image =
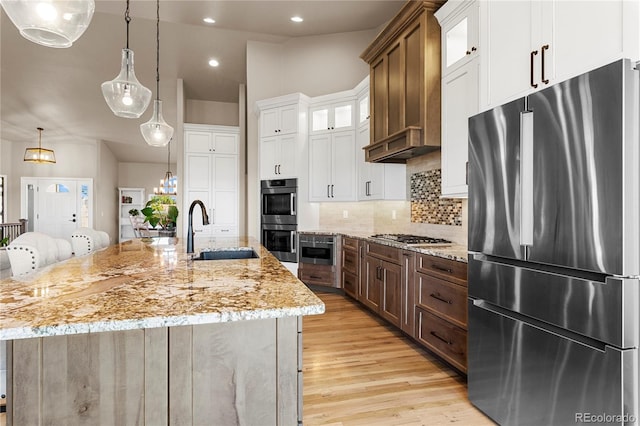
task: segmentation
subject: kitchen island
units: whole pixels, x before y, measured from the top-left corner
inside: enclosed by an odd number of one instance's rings
[[[201,242],[195,253],[203,249],[219,250],[230,247],[250,247],[259,255],[256,259],[193,261],[185,252],[185,247],[175,239],[132,240],[46,267],[33,274],[0,281],[0,340],[7,340],[7,424],[226,424],[295,424],[301,419],[302,383],[301,316],[324,313],[324,304],[257,242],[244,237]]]

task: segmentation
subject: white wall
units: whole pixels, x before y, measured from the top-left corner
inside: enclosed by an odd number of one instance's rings
[[[238,103],[217,102],[197,100],[186,100],[185,123],[218,125],[239,126],[239,107]]]
[[[248,235],[258,238],[260,221],[259,206],[258,120],[254,110],[255,102],[259,100],[297,92],[301,92],[309,96],[316,96],[354,88],[369,72],[368,65],[358,57],[377,34],[376,30],[357,32],[298,38],[279,44],[259,42],[248,42],[247,47],[247,107],[248,111],[247,124],[247,231]]]
[[[47,141],[43,136],[43,147],[54,150],[57,162],[53,164],[39,164],[24,162],[23,158],[26,147],[34,146],[34,141],[16,142],[2,141],[2,163],[8,161],[11,165],[6,173],[3,166],[2,174],[7,174],[8,185],[7,192],[8,197],[7,210],[8,214],[7,219],[12,222],[20,219],[20,177],[51,177],[90,178],[97,179],[97,165],[98,143],[94,141],[74,142],[55,142]],[[94,198],[95,203],[99,201]]]
[[[118,242],[118,206],[116,202],[118,197],[117,186],[117,179],[118,163],[114,154],[104,142],[100,142],[98,146],[98,174],[97,179],[94,179],[94,192],[95,196],[94,213],[94,228],[98,230],[104,231],[109,234],[111,243]]]
[[[117,231],[115,225],[117,218],[117,193],[113,193],[116,185],[117,161],[113,153],[103,141],[71,140],[67,142],[55,142],[46,140],[43,135],[43,147],[54,150],[56,158],[56,164],[39,164],[24,162],[23,158],[26,147],[35,146],[33,141],[16,142],[0,141],[0,174],[6,174],[8,183],[7,188],[7,221],[14,222],[20,219],[20,177],[46,177],[89,178],[93,179],[94,187],[94,213],[93,224],[94,228],[108,232],[113,242],[117,239]]]

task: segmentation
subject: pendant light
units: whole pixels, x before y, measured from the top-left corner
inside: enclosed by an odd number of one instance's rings
[[[167,171],[163,179],[160,180],[160,186],[153,189],[156,195],[177,195],[177,177],[174,177],[170,169],[170,140],[167,146],[168,150],[167,165]]]
[[[66,1],[58,0],[0,0],[0,3],[8,16],[23,37],[35,43],[49,47],[60,48],[67,48],[83,34],[91,21],[95,8],[94,0],[70,0]]]
[[[124,118],[138,118],[144,113],[148,106],[151,98],[151,91],[138,82],[134,72],[134,52],[129,49],[129,24],[131,20],[129,13],[129,0],[127,0],[126,5],[125,19],[126,25],[126,48],[122,49],[122,56],[121,69],[119,75],[113,80],[105,82],[101,86],[103,95],[107,103],[115,115]]]
[[[39,127],[36,129],[39,131],[38,146],[37,148],[26,148],[24,156],[24,162],[43,163],[56,163],[54,151],[49,149],[45,149],[41,147],[41,139],[43,128]]]
[[[159,45],[159,0],[157,0],[157,11],[156,52],[156,94],[157,96],[154,105],[153,114],[150,120],[145,123],[140,125],[141,132],[148,145],[160,147],[167,145],[173,136],[174,129],[168,124],[167,124],[162,115],[162,102],[159,96],[159,54],[160,50]]]

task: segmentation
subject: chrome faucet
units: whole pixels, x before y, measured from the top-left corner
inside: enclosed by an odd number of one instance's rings
[[[202,219],[203,225],[208,225],[209,221],[205,206],[201,200],[194,200],[191,204],[189,209],[188,216],[187,244],[187,253],[194,253],[194,239],[195,231],[193,231],[193,210],[196,204],[200,206],[202,213]]]

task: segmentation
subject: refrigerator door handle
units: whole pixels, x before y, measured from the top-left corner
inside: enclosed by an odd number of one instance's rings
[[[520,183],[521,189],[520,218],[520,245],[525,246],[533,246],[533,157],[534,151],[533,146],[534,142],[533,127],[534,112],[530,111],[526,111],[521,114],[520,156]]]

